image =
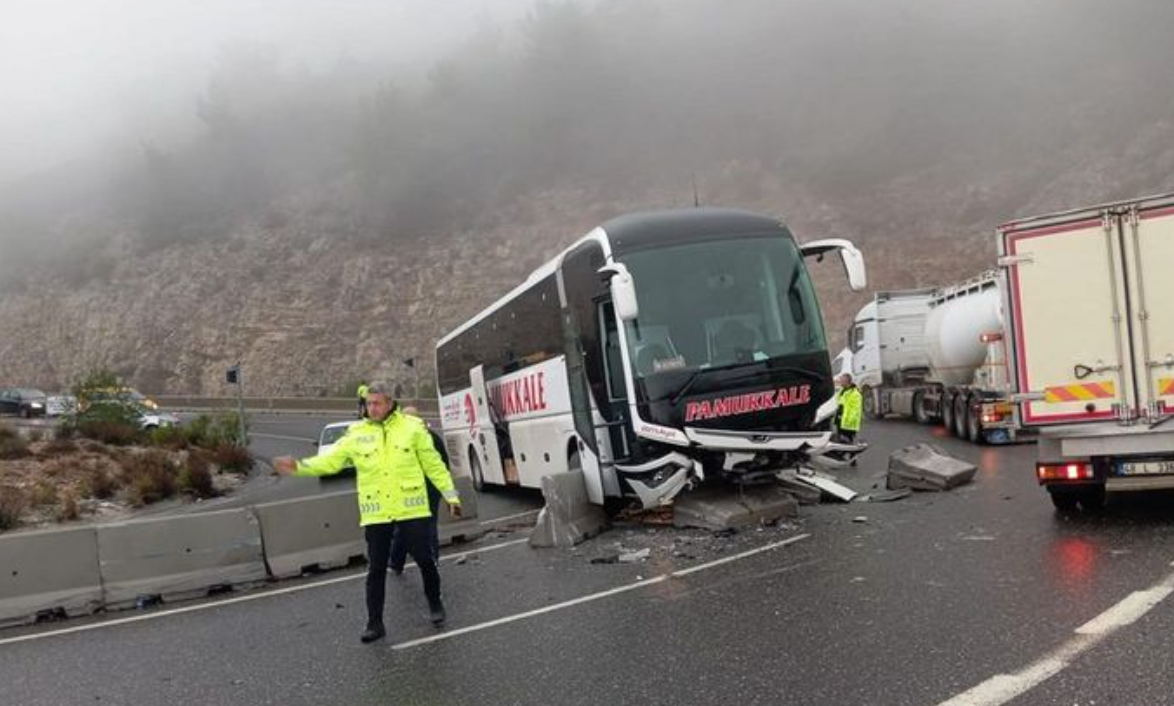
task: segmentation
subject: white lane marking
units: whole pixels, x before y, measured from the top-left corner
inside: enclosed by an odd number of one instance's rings
[[[262,438],[297,441],[311,443],[312,443],[318,440],[315,438],[304,437],[254,432],[250,432],[248,436],[256,438]]]
[[[1174,574],[1170,574],[1149,589],[1133,593],[1075,630],[1076,635],[1050,653],[1016,673],[995,675],[965,692],[937,705],[939,706],[999,706],[1025,693],[1065,669],[1081,654],[1091,649],[1121,628],[1131,624],[1157,605],[1174,591]]]
[[[734,555],[703,564],[645,579],[632,583],[532,610],[503,617],[426,637],[395,644],[392,649],[402,650],[457,637],[461,635],[484,630],[609,597],[615,595],[635,590],[717,566],[785,546],[807,538],[809,534],[803,534]]]
[[[0,646],[110,627],[221,607],[228,605],[247,602],[319,588],[366,577],[366,569],[360,572],[352,573],[339,577],[278,589],[223,599],[208,603],[182,607],[96,623],[2,639],[0,639]],[[442,556],[441,563],[476,554],[493,551],[521,544],[530,541],[526,538],[494,544],[479,548]],[[415,563],[408,563],[409,568]]]
[[[484,526],[495,525],[517,519],[520,519],[527,516],[539,513],[542,510],[539,508],[501,517],[495,518],[481,522],[480,525]]]
[[[1174,591],[1174,587],[1160,585],[1148,590],[1135,592],[1098,616],[1077,629],[1077,634],[1094,635],[1109,633],[1134,622],[1150,610]]]

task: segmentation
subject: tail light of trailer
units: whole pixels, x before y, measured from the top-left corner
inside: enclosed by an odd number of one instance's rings
[[[1084,481],[1094,480],[1094,469],[1092,464],[1088,462],[1072,462],[1074,463],[1050,464],[1041,463],[1037,464],[1037,478],[1041,483],[1048,482]]]

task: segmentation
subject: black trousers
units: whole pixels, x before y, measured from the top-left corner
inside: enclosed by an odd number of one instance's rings
[[[428,528],[429,517],[392,523],[373,524],[365,527],[369,566],[366,583],[366,596],[369,625],[382,625],[388,562],[393,538],[397,544],[403,542],[407,551],[420,569],[423,580],[425,594],[431,607],[440,604],[440,578],[436,562],[431,553]]]
[[[429,481],[427,487],[431,516],[428,520],[428,540],[430,550],[435,561],[439,563],[439,537],[438,528],[439,508],[441,497]],[[389,563],[389,567],[398,572],[402,571],[405,565],[408,552],[408,543],[400,540],[398,530],[392,544]]]

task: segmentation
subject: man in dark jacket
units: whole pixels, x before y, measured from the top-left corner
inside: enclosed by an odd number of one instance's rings
[[[441,499],[441,494],[430,481],[426,480],[426,487],[429,504],[432,514],[430,525],[430,545],[432,549],[433,558],[439,562],[439,544],[438,517],[437,513]],[[389,567],[397,577],[402,574],[408,552],[406,544],[396,541],[392,547],[389,558]],[[436,450],[440,456],[446,468],[449,468],[449,459],[442,437],[424,422]],[[413,406],[406,406],[402,409],[404,414],[419,418],[419,410]]]

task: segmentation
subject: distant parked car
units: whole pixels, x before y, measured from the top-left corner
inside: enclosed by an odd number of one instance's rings
[[[358,420],[345,421],[330,423],[324,426],[320,434],[319,440],[315,444],[318,448],[316,455],[325,455],[332,449],[352,425],[358,423]],[[353,474],[354,468],[345,468],[343,471],[336,475],[340,476]],[[320,479],[325,480],[331,478],[331,476],[324,476]]]
[[[93,389],[87,393],[87,399],[82,401],[80,408],[82,412],[91,404],[115,403],[124,405],[128,405],[143,409],[149,412],[153,412],[158,409],[158,404],[135,389],[128,387]]]
[[[76,397],[66,394],[59,394],[57,395],[49,395],[46,404],[46,415],[53,417],[77,413],[77,402]]]
[[[170,427],[179,425],[180,419],[174,414],[151,409],[143,408],[140,412],[139,421],[141,428],[148,431],[153,429]]]
[[[39,390],[28,388],[10,388],[0,392],[0,414],[12,414],[24,417],[44,416],[46,414],[47,400],[46,394]]]

